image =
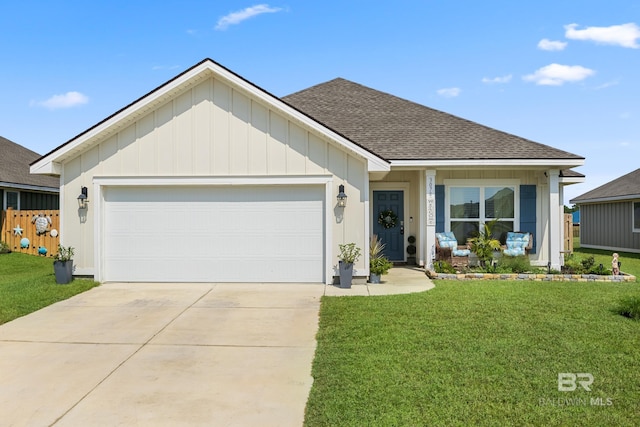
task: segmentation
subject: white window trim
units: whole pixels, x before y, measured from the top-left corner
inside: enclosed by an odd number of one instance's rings
[[[635,228],[635,217],[634,219],[635,214],[635,210],[634,206],[636,203],[640,204],[640,200],[632,200],[631,207],[632,213],[631,211],[632,231],[634,233],[640,233],[640,228]],[[581,220],[582,222],[582,217]]]
[[[445,231],[451,231],[450,204],[450,187],[468,187],[472,188],[505,186],[505,187],[514,187],[514,216],[513,220],[514,231],[518,231],[520,227],[520,202],[519,204],[520,197],[519,190],[521,181],[517,179],[486,179],[478,180],[456,179],[448,179],[443,181],[445,188],[445,199],[444,203],[445,207]],[[478,221],[482,226],[482,214],[480,219],[478,217]],[[481,205],[480,212],[484,212],[484,206]]]
[[[20,210],[21,192],[17,190],[4,188],[2,204],[3,210],[7,210],[8,206],[8,202],[7,199],[8,193],[16,193],[17,195],[17,206],[14,210]]]

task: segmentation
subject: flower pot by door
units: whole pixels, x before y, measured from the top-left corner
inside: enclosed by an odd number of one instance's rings
[[[370,273],[370,275],[369,282],[373,284],[380,284],[381,278],[381,276],[373,273]]]
[[[66,284],[70,283],[72,279],[73,267],[73,260],[68,261],[54,261],[54,274],[55,272],[56,283],[61,284]]]
[[[346,263],[339,261],[340,288],[351,288],[353,273],[353,263]]]

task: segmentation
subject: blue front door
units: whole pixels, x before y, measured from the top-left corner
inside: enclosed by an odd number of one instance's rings
[[[403,191],[373,191],[373,232],[385,246],[383,253],[390,261],[404,261],[404,202]],[[389,213],[382,221],[379,220],[382,212]]]

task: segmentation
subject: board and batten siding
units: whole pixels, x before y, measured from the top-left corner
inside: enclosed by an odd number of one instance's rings
[[[63,193],[70,192],[62,203],[67,214],[62,218],[65,245],[85,248],[76,255],[76,264],[82,272],[93,269],[93,251],[95,240],[92,208],[90,203],[86,218],[79,218],[76,197],[83,185],[90,189],[90,201],[94,177],[112,177],[263,176],[284,176],[331,175],[333,179],[333,198],[327,201],[331,208],[335,204],[338,184],[344,184],[348,199],[348,206],[339,220],[336,216],[327,219],[326,230],[331,233],[334,244],[334,259],[337,252],[337,243],[356,241],[362,248],[368,242],[362,221],[366,214],[367,166],[365,160],[349,152],[325,136],[306,128],[304,124],[288,117],[279,110],[252,98],[244,91],[214,77],[210,77],[176,95],[169,101],[155,108],[139,119],[121,125],[118,129],[96,141],[90,148],[63,164]],[[362,258],[355,268],[365,268]]]
[[[625,201],[621,202],[602,203],[580,204],[580,242],[581,246],[586,247],[619,250],[623,251],[640,252],[640,233],[633,233],[633,218],[632,201]]]

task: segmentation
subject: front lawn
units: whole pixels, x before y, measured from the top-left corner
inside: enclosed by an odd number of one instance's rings
[[[309,426],[500,425],[640,425],[640,322],[616,314],[614,310],[622,297],[640,295],[640,285],[635,283],[472,281],[437,281],[435,289],[418,294],[377,297],[324,297],[322,301],[318,344],[312,372],[314,380],[308,403],[305,424]],[[559,374],[574,374],[577,380],[587,381],[588,392],[575,380],[576,391],[559,391]],[[571,375],[560,385],[571,388]],[[594,382],[589,386],[589,378],[578,374],[591,374]]]
[[[74,279],[70,284],[64,285],[56,284],[51,258],[38,257],[30,255],[17,253],[0,254],[0,324],[2,324],[40,309],[54,303],[68,298],[98,285],[98,283],[91,280]]]

